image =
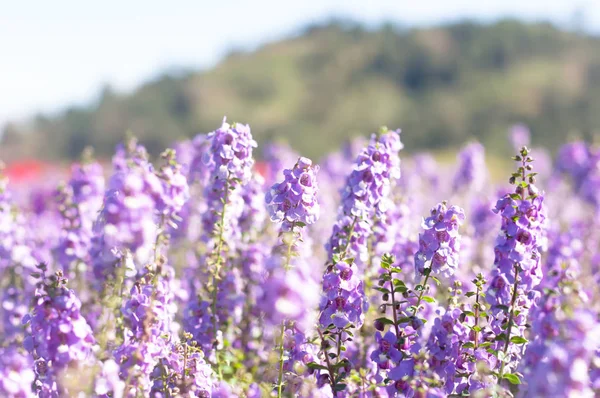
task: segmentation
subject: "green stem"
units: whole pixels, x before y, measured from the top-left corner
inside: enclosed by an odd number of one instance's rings
[[[333,389],[335,385],[335,374],[328,355],[327,356],[327,351],[328,350],[324,349],[325,353],[325,358],[329,376],[332,388]],[[321,342],[323,346],[325,345],[326,341],[320,329],[321,328],[317,328],[317,331],[321,339]]]
[[[391,297],[392,305],[392,313],[394,322],[394,326],[396,334],[396,338],[399,338],[400,334],[399,325],[398,326],[396,307],[395,294],[393,290],[394,288],[392,275],[392,271],[388,272],[388,273],[390,277],[390,282],[392,289]]]
[[[277,386],[278,392],[278,398],[282,397],[283,382],[284,350],[285,318],[281,325],[281,330],[279,344],[279,369]],[[286,273],[291,267],[291,260],[292,258],[294,245],[296,241],[296,234],[295,229],[296,225],[296,221],[293,221],[291,227],[291,236],[287,243],[287,247],[286,254],[284,262],[283,267]]]
[[[475,326],[478,326],[479,320],[479,298],[481,290],[481,288],[478,284],[476,294],[475,313],[475,321],[474,319]],[[473,348],[477,349],[478,347],[478,340],[479,334],[477,330],[474,330],[474,343],[475,347]]]
[[[418,311],[422,300],[423,295],[424,296],[427,285],[428,280],[430,276],[431,270],[432,269],[428,269],[426,275],[424,282],[423,282],[421,291],[419,293],[416,305],[414,307],[412,316],[414,317]]]

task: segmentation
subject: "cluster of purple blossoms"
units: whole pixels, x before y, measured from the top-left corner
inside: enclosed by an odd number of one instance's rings
[[[23,318],[23,323],[29,323],[30,333],[24,341],[24,346],[33,356],[36,361],[36,373],[39,379],[43,379],[43,384],[53,390],[60,371],[68,367],[86,364],[93,359],[92,349],[95,342],[91,328],[81,313],[81,303],[72,290],[66,288],[66,281],[59,272],[55,276],[46,281],[37,291],[32,312]]]
[[[471,190],[477,192],[481,191],[484,187],[488,178],[487,173],[487,169],[485,163],[485,149],[479,142],[472,142],[463,148],[463,150],[458,154],[459,166],[453,181],[453,192],[459,192],[465,189]]]
[[[242,232],[243,238],[246,242],[250,240],[256,240],[258,234],[262,231],[265,224],[266,216],[266,211],[264,205],[264,179],[258,174],[254,174],[248,183],[242,189],[241,197],[245,204],[240,216],[239,221],[240,228]]]
[[[282,222],[281,229],[283,232],[294,231],[294,225],[298,224],[311,225],[318,219],[320,212],[320,207],[317,198],[317,193],[318,189],[316,176],[319,169],[319,166],[312,166],[312,161],[301,156],[293,168],[284,170],[284,181],[274,184],[266,196],[267,205],[269,210],[272,222]]]
[[[129,250],[138,264],[143,264],[150,259],[158,230],[156,223],[156,210],[162,196],[162,187],[161,182],[154,172],[141,166],[133,166],[117,172],[111,177],[105,197],[104,205],[92,244],[91,254],[94,261],[94,275],[101,282],[113,273],[122,256],[114,253],[124,253]]]
[[[459,264],[460,241],[459,228],[464,221],[465,217],[464,210],[457,206],[448,207],[446,203],[442,202],[431,209],[430,216],[423,220],[422,225],[423,231],[419,236],[419,249],[415,256],[415,266],[417,275],[426,275],[429,273],[436,275],[440,274],[450,278],[455,272]]]
[[[91,234],[93,225],[97,218],[103,202],[103,197],[105,190],[105,181],[103,167],[97,162],[84,160],[82,163],[74,164],[71,169],[71,177],[68,184],[72,188],[74,201],[78,206],[82,227],[87,233]]]
[[[573,183],[574,190],[582,199],[591,204],[598,210],[600,207],[600,191],[596,188],[600,182],[600,150],[584,142],[579,141],[567,144],[561,147],[557,155],[556,170],[569,176]]]
[[[93,227],[102,206],[105,187],[105,181],[102,167],[99,163],[86,159],[82,163],[73,165],[71,169],[71,177],[67,185],[62,188],[59,193],[59,199],[64,226],[62,230],[59,244],[57,248],[57,255],[59,263],[68,276],[74,262],[89,263],[89,252],[92,244],[93,232]]]
[[[517,183],[515,192],[499,199],[494,211],[502,216],[501,232],[496,240],[494,267],[486,294],[486,298],[491,307],[492,316],[490,323],[491,332],[500,337],[496,343],[496,349],[504,351],[506,357],[502,363],[502,369],[506,366],[514,368],[521,356],[521,347],[517,344],[511,344],[509,339],[523,337],[530,308],[534,305],[534,298],[540,294],[532,290],[539,285],[542,279],[541,252],[546,246],[545,228],[546,224],[545,208],[543,204],[543,197],[534,185],[534,174],[530,173],[532,158],[525,147],[515,159],[522,164],[511,179],[511,183]],[[522,181],[515,181],[518,177]]]
[[[32,386],[36,377],[33,367],[33,363],[30,357],[13,346],[0,349],[0,395],[4,397],[26,398],[35,396],[32,390]]]
[[[427,348],[431,356],[430,363],[431,368],[444,382],[444,386],[446,393],[451,394],[457,389],[463,388],[457,384],[462,380],[456,376],[457,372],[466,373],[470,370],[472,373],[475,363],[467,363],[461,356],[464,350],[462,346],[465,342],[470,341],[471,330],[468,324],[461,321],[462,310],[457,307],[451,307],[446,311],[441,308],[437,310],[442,313],[435,320],[427,344]]]
[[[210,210],[204,213],[202,220],[205,238],[212,237],[222,217],[221,213],[225,212],[223,225],[219,227],[224,229],[224,239],[229,242],[239,235],[235,220],[239,219],[243,204],[238,187],[245,185],[250,181],[252,174],[252,168],[254,164],[252,153],[257,144],[252,137],[251,131],[248,125],[237,123],[230,125],[224,120],[221,127],[207,135],[211,145],[204,154],[204,166],[212,171],[205,189],[206,202]]]
[[[529,129],[526,125],[522,124],[516,124],[510,129],[509,136],[510,141],[513,148],[516,153],[524,146],[530,146],[530,136],[531,134]]]
[[[182,166],[176,161],[176,153],[172,150],[166,150],[162,156],[165,163],[160,169],[157,174],[162,184],[162,191],[157,206],[157,210],[161,216],[169,218],[176,218],[183,208],[190,196],[189,188],[187,178],[182,171]]]
[[[301,258],[294,258],[293,267],[287,270],[278,262],[279,266],[270,270],[269,275],[263,284],[263,290],[259,305],[265,315],[265,321],[272,325],[280,324],[285,321],[293,321],[296,328],[301,332],[306,332],[312,328],[314,319],[311,315],[319,302],[319,287],[309,273],[309,264]]]
[[[279,143],[268,143],[262,147],[262,157],[265,163],[266,162],[265,178],[268,184],[273,184],[281,178],[280,174],[286,165],[293,163],[298,157],[298,155],[292,148],[285,144]]]
[[[202,349],[204,353],[209,353],[213,345],[213,319],[211,313],[211,303],[195,296],[190,301],[184,311],[183,318],[183,326],[185,331],[191,334],[193,339]]]
[[[338,218],[327,246],[329,261],[333,259],[333,254],[341,254],[346,250],[345,257],[355,257],[358,263],[366,262],[368,258],[367,240],[371,232],[370,222],[372,218],[383,214],[389,206],[389,197],[392,181],[400,177],[400,159],[398,155],[403,146],[400,140],[400,131],[389,131],[383,129],[379,135],[373,135],[368,146],[359,154],[341,192],[341,205],[339,211]]]
[[[23,335],[24,330],[21,321],[28,311],[28,307],[26,303],[24,292],[16,286],[9,286],[4,289],[1,300],[1,309],[2,315],[0,329],[0,334],[5,342],[15,341]]]
[[[155,213],[157,199],[161,196],[162,190],[160,181],[154,173],[146,171],[140,168],[133,168],[125,172],[118,172],[111,177],[102,215],[104,237],[110,247],[130,250],[134,253],[141,249],[148,249],[152,244],[155,238],[156,229],[155,222]]]
[[[527,347],[525,360],[530,365],[524,370],[526,383],[519,391],[519,397],[535,396],[590,397],[595,396],[593,382],[590,378],[590,372],[595,355],[600,346],[600,328],[597,322],[597,314],[587,309],[578,309],[568,316],[560,307],[554,309],[532,325],[532,334],[537,339]]]
[[[159,359],[164,356],[168,345],[164,335],[168,335],[171,330],[170,324],[172,320],[167,307],[173,299],[173,293],[169,291],[166,281],[158,275],[148,273],[138,279],[131,290],[129,299],[125,302],[122,309],[123,319],[126,327],[123,344],[115,350],[114,356],[121,369],[121,379],[129,381],[129,387],[136,386],[144,391],[148,392],[151,384],[150,376]]]
[[[209,397],[213,396],[213,390],[218,383],[215,382],[216,376],[210,366],[206,362],[202,353],[195,348],[183,343],[178,343],[169,347],[168,354],[159,361],[152,374],[153,383],[150,395],[156,398],[178,396]]]

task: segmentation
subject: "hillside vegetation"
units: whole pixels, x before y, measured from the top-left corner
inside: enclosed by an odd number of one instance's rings
[[[155,153],[178,139],[213,130],[225,114],[231,120],[249,122],[259,143],[274,138],[288,141],[295,148],[308,156],[317,157],[336,147],[347,137],[369,133],[382,124],[403,129],[403,140],[409,150],[432,149],[458,145],[471,138],[477,138],[487,145],[489,152],[507,153],[506,131],[514,122],[524,122],[532,128],[534,144],[554,148],[573,134],[590,140],[600,124],[600,38],[560,30],[548,24],[527,24],[506,19],[489,26],[466,22],[432,28],[407,30],[389,25],[370,30],[344,21],[309,27],[295,37],[266,45],[251,53],[232,53],[213,69],[176,75],[165,75],[140,87],[132,93],[118,94],[106,88],[94,105],[68,109],[56,116],[38,115],[27,125],[7,125],[0,155],[8,160],[24,155],[56,160],[77,157],[84,147],[92,145],[101,156],[108,156],[127,130],[131,130]]]

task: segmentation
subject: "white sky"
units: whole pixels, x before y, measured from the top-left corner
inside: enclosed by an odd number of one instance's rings
[[[38,112],[55,112],[71,104],[86,103],[96,97],[101,87],[106,83],[121,91],[128,91],[164,70],[175,67],[204,68],[213,65],[231,48],[249,48],[293,33],[308,23],[322,21],[334,16],[347,17],[373,25],[386,20],[407,25],[426,25],[468,17],[487,21],[506,16],[513,16],[528,20],[549,20],[568,27],[572,22],[575,11],[581,10],[586,29],[600,34],[600,0],[404,0],[308,0],[298,1],[264,0],[244,1],[222,0],[105,0],[97,2],[76,0],[0,0],[0,127],[8,120],[19,120]]]

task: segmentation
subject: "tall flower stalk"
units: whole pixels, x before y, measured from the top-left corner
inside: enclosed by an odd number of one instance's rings
[[[279,349],[278,368],[278,375],[276,387],[278,397],[282,396],[284,385],[284,364],[286,355],[284,341],[287,329],[302,335],[310,328],[313,321],[311,315],[317,304],[317,287],[312,278],[306,263],[302,261],[303,253],[308,247],[302,248],[302,232],[305,226],[314,224],[319,219],[320,209],[317,199],[318,187],[316,176],[319,168],[313,165],[310,159],[300,157],[292,169],[284,170],[284,180],[273,185],[265,198],[273,222],[280,222],[279,241],[267,265],[269,276],[265,282],[263,296],[260,302],[265,314],[265,320],[272,325],[280,325],[277,343]]]
[[[400,161],[398,153],[402,148],[399,131],[392,131],[382,128],[379,133],[373,135],[369,144],[358,156],[351,172],[341,193],[342,202],[333,232],[327,245],[328,258],[323,279],[323,295],[320,307],[319,328],[322,354],[325,362],[322,370],[327,371],[327,380],[335,392],[344,390],[347,386],[342,382],[352,367],[348,359],[343,356],[345,342],[352,339],[353,333],[350,329],[357,329],[362,326],[368,305],[361,276],[369,256],[368,239],[372,231],[371,223],[375,216],[383,214],[387,210],[391,181],[400,177]]]
[[[204,164],[210,171],[210,176],[204,192],[208,208],[202,217],[203,239],[211,249],[207,257],[210,279],[207,285],[206,300],[199,299],[198,303],[190,303],[194,308],[188,314],[188,330],[206,351],[211,351],[215,354],[213,358],[215,362],[219,362],[218,348],[222,343],[219,337],[219,329],[226,324],[227,313],[220,314],[219,289],[224,277],[223,271],[227,261],[227,253],[235,249],[235,243],[239,242],[241,233],[237,223],[242,211],[243,204],[240,188],[251,180],[253,162],[252,153],[257,144],[253,139],[249,126],[240,123],[228,124],[224,118],[221,127],[208,135],[210,145],[204,155]],[[199,329],[210,333],[198,334]],[[209,319],[205,318],[208,310]],[[206,325],[207,320],[210,324]]]
[[[535,293],[533,289],[540,284],[542,278],[541,253],[545,246],[545,209],[543,205],[544,198],[535,185],[535,173],[531,172],[533,159],[529,155],[529,150],[524,146],[514,160],[520,164],[517,170],[510,178],[510,183],[515,185],[514,193],[507,194],[498,200],[494,211],[502,216],[501,232],[496,242],[494,267],[486,294],[486,298],[490,306],[491,317],[489,323],[491,331],[495,336],[495,348],[499,362],[497,372],[499,380],[507,379],[510,383],[519,383],[518,377],[510,372],[515,369],[522,355],[522,346],[526,343],[525,330],[529,312],[534,302]]]

